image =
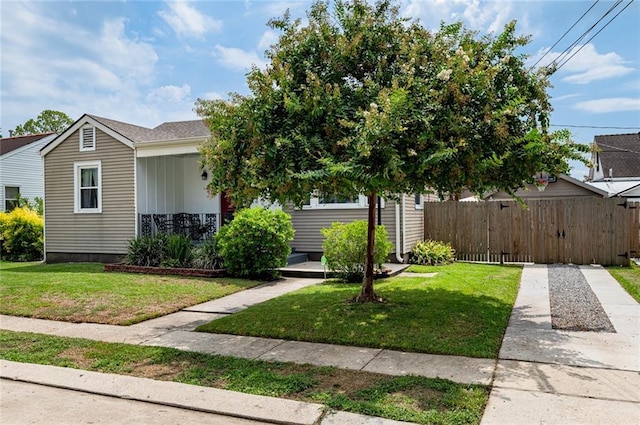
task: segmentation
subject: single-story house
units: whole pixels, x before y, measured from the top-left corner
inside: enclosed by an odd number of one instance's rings
[[[35,198],[43,198],[44,194],[43,171],[43,162],[39,153],[41,148],[55,138],[55,133],[39,134],[4,138],[0,138],[0,211],[9,211],[16,206],[18,196],[28,199],[33,202]]]
[[[207,171],[200,168],[198,146],[211,135],[202,120],[164,123],[154,128],[147,128],[92,115],[86,114],[41,150],[44,164],[45,238],[45,258],[47,262],[82,261],[116,262],[126,253],[129,241],[137,235],[152,235],[158,232],[180,232],[197,241],[212,236],[233,208],[224,195],[210,196],[206,188],[209,179]],[[346,200],[312,198],[302,209],[284,208],[291,216],[297,233],[291,247],[298,253],[308,253],[311,260],[322,256],[321,228],[330,226],[332,222],[367,218],[366,197]],[[381,221],[387,228],[390,240],[397,248],[393,254],[398,262],[406,257],[414,243],[422,238],[424,195],[403,195],[398,202],[388,200],[381,205]]]
[[[45,258],[47,262],[82,261],[115,262],[127,251],[128,241],[137,236],[170,229],[199,237],[213,233],[220,223],[226,207],[219,196],[209,197],[206,189],[208,173],[200,168],[198,146],[209,137],[209,132],[202,120],[163,123],[152,129],[92,115],[85,114],[40,151],[44,161],[45,242]]]
[[[322,255],[322,250],[323,237],[319,229],[330,227],[333,222],[350,222],[356,220],[367,220],[368,214],[368,201],[366,196],[361,195],[348,199],[337,199],[333,197],[312,197],[308,203],[300,208],[285,207],[285,211],[291,215],[293,224],[296,231],[292,245],[296,251],[306,253],[311,260],[319,260]],[[390,260],[400,262],[406,261],[412,248],[416,242],[424,239],[424,209],[425,201],[437,199],[432,195],[399,195],[399,200],[381,200],[379,207],[378,222],[386,227],[389,239],[394,245]]]

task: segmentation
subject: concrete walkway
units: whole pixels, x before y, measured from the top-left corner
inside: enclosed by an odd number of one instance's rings
[[[78,324],[0,315],[0,329],[32,332],[113,342],[171,347],[185,350],[255,359],[307,363],[396,375],[410,374],[444,378],[463,383],[494,384],[482,424],[595,424],[640,423],[640,307],[603,268],[587,266],[581,269],[609,316],[618,333],[568,332],[551,330],[547,267],[535,265],[524,267],[519,294],[507,329],[497,365],[494,360],[400,352],[397,351],[192,332],[201,324],[302,287],[319,283],[319,279],[286,279],[195,306],[173,314],[127,327],[91,324]],[[298,424],[390,424],[395,422],[344,413],[324,415],[320,405],[309,404],[160,381],[45,366],[0,361],[0,376],[3,387],[7,379],[48,386],[77,390],[87,393],[143,401],[246,419],[258,423],[282,421]]]
[[[547,267],[542,264],[524,267],[519,292],[501,348],[491,395],[482,421],[482,425],[503,424],[640,424],[640,321],[640,305],[627,294],[604,268],[597,266],[582,266],[580,269],[603,306],[617,333],[575,332],[552,330],[550,310]]]

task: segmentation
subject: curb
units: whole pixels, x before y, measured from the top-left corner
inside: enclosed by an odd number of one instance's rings
[[[323,405],[277,398],[247,394],[230,391],[173,382],[163,381],[52,366],[23,363],[0,360],[0,378],[59,388],[80,391],[100,395],[151,403],[258,421],[264,421],[276,424],[291,425],[312,425],[319,422],[323,413]]]

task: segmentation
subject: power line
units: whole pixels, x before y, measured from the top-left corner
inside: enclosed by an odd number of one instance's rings
[[[558,63],[562,61],[570,54],[572,49],[578,45],[601,21],[621,4],[623,0],[617,0],[598,20],[585,31],[573,42],[560,53],[547,67],[555,67],[553,70],[554,74],[558,69]],[[566,63],[566,61],[562,64]]]
[[[556,67],[555,71],[558,71],[563,66],[578,53],[595,37],[603,30],[614,20],[625,10],[632,4],[634,0],[632,0],[614,16],[599,30],[590,38],[576,51],[570,56],[561,64]]]
[[[581,125],[577,125],[557,124],[549,124],[550,126],[555,127],[581,128],[605,129],[613,129],[634,130],[640,130],[640,127],[631,127],[609,126],[599,126]]]
[[[533,66],[534,67],[545,57],[546,57],[548,53],[550,53],[557,44],[573,29],[584,17],[599,1],[600,0],[596,0],[580,17],[577,21],[576,20],[572,26],[567,30],[565,32],[543,55],[539,58]]]

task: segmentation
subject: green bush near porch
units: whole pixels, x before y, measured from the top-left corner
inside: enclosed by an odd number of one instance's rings
[[[281,210],[272,210],[261,207],[253,207],[238,212],[230,223],[221,227],[216,236],[217,248],[229,275],[242,278],[251,278],[269,280],[276,279],[279,275],[278,268],[286,266],[287,256],[291,253],[290,243],[293,239],[294,231],[290,216]]]

